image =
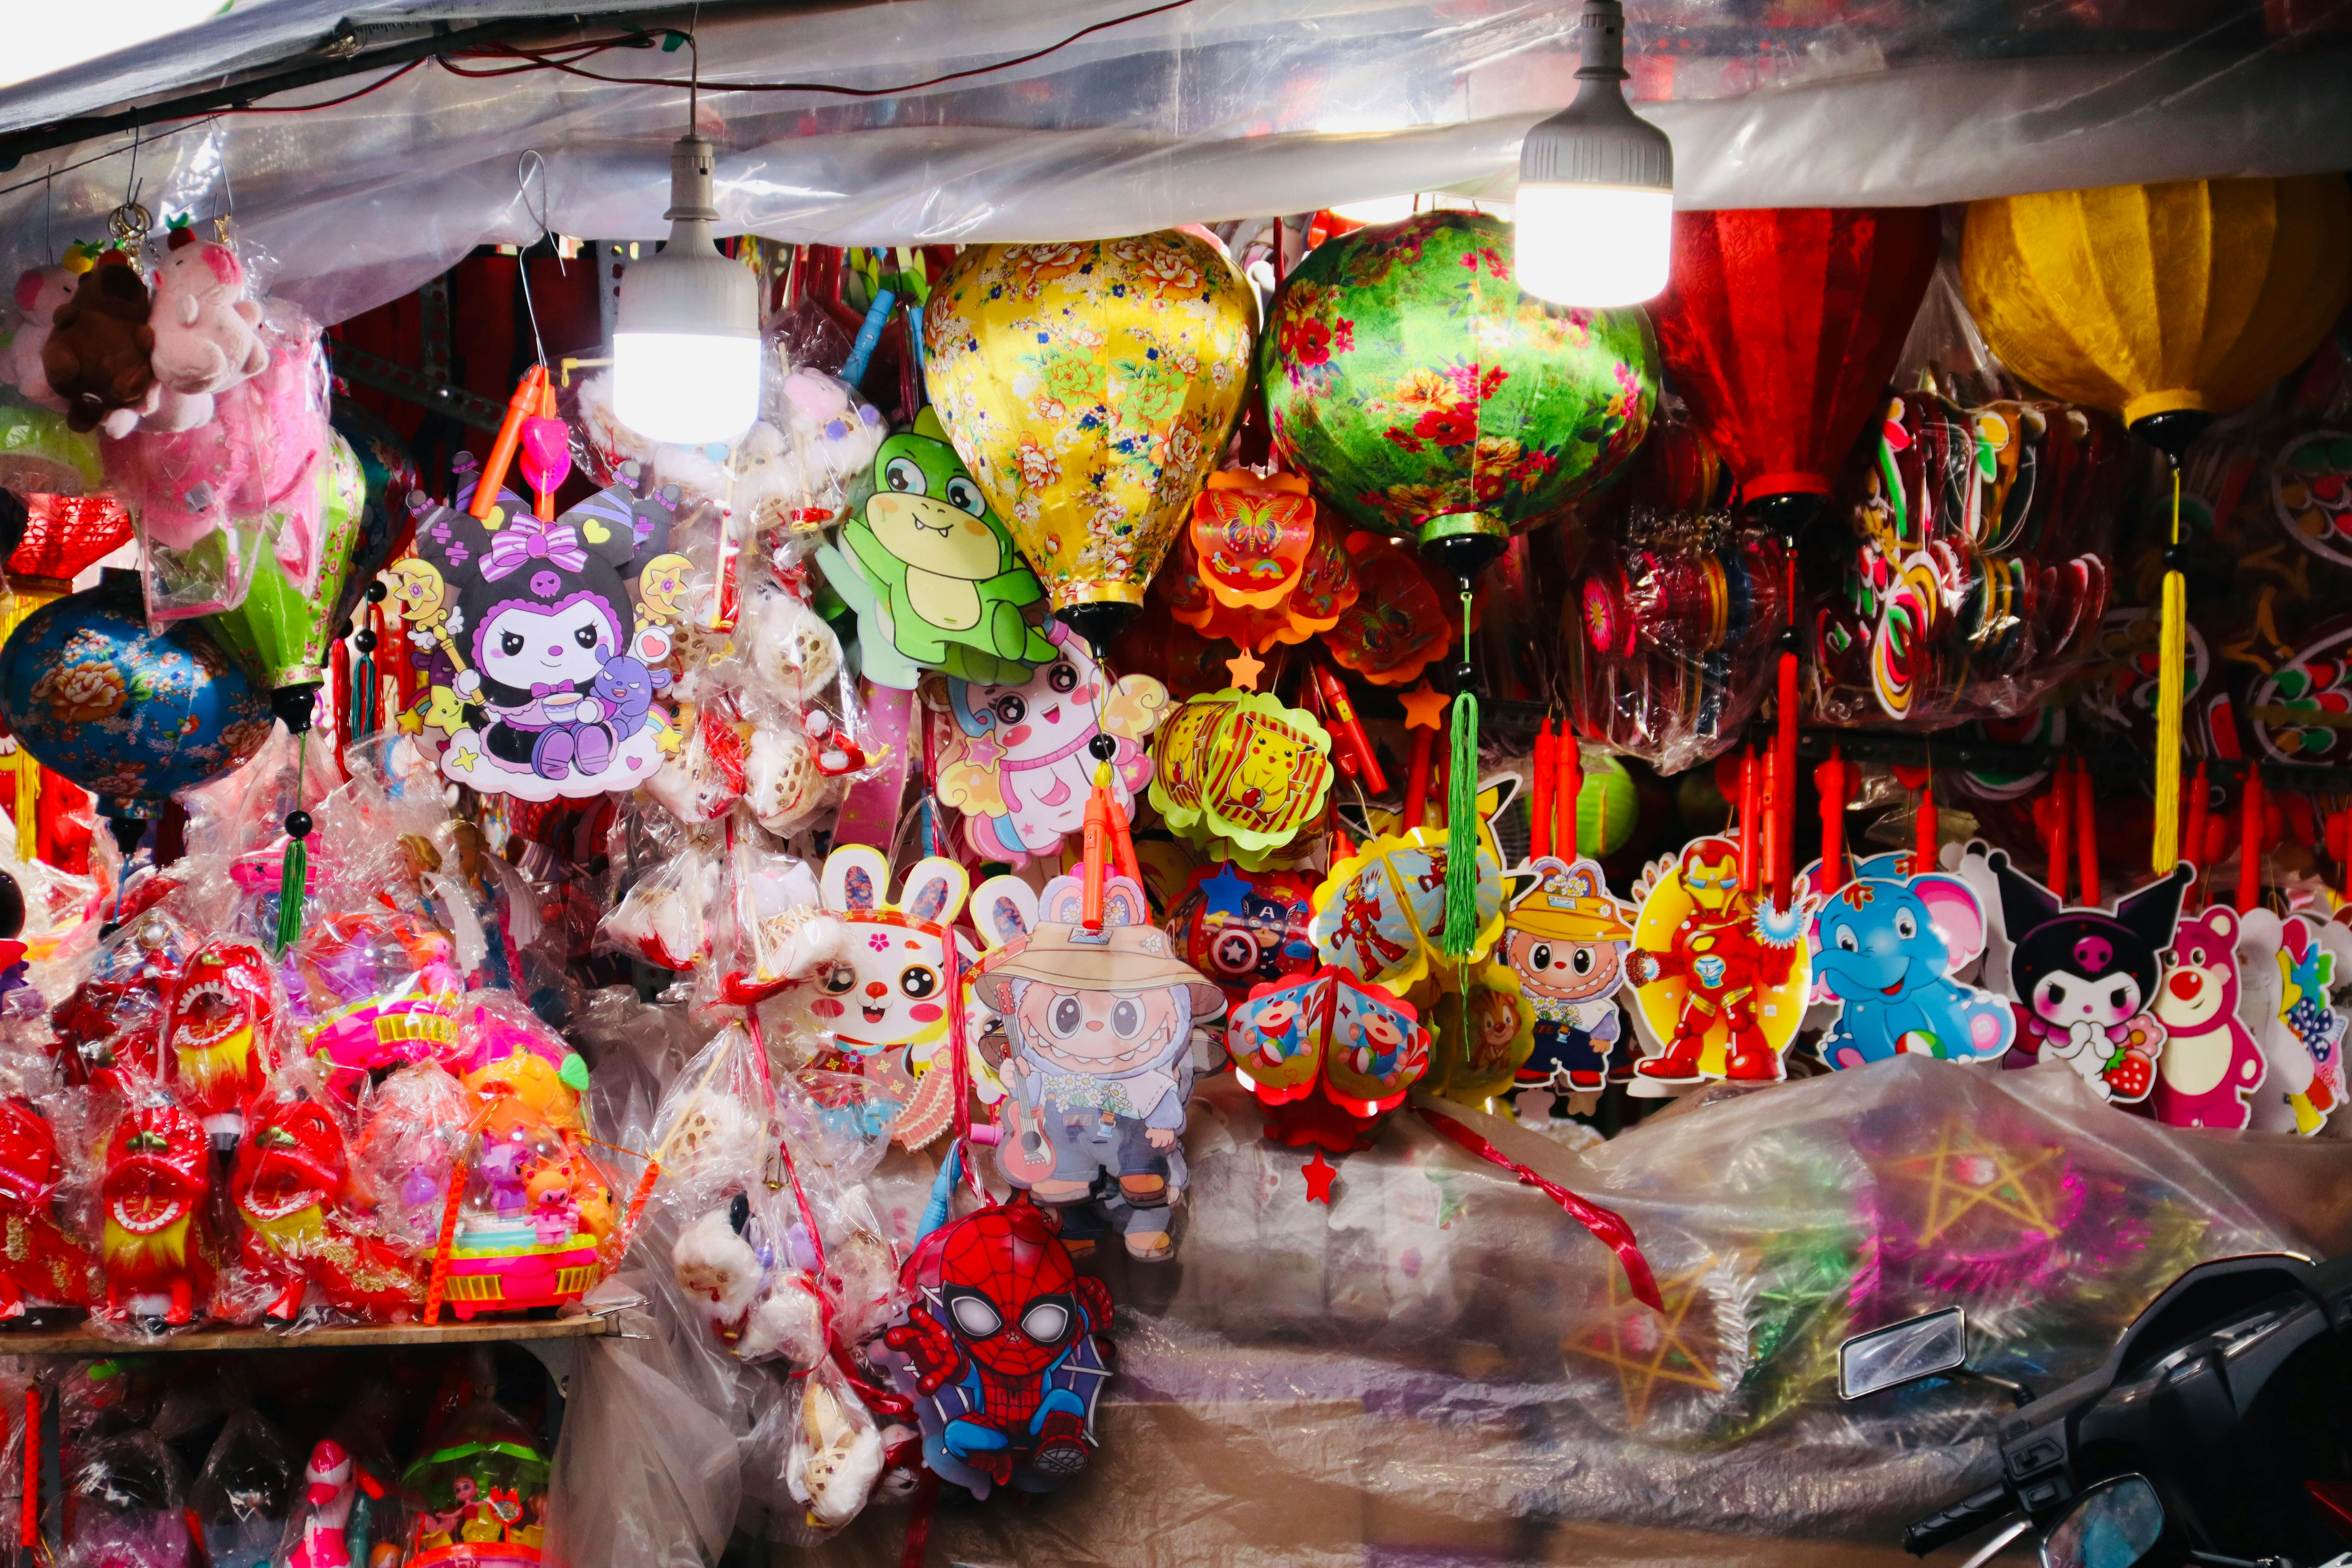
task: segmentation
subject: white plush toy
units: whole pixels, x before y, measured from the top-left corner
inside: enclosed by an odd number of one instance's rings
[[[830,1531],[845,1526],[861,1511],[879,1478],[886,1455],[880,1431],[871,1413],[830,1367],[821,1367],[806,1378],[802,1395],[802,1425],[787,1460],[785,1480],[792,1496],[807,1507],[807,1521],[816,1529]]]
[[[798,595],[764,570],[748,574],[742,613],[746,646],[755,669],[771,694],[782,702],[799,707],[817,699],[834,687],[842,668],[842,648],[831,626]]]
[[[66,402],[51,389],[43,368],[42,352],[52,328],[55,312],[73,294],[77,276],[61,265],[27,269],[18,278],[14,294],[18,322],[0,354],[0,379],[16,389],[28,403],[60,413],[66,409]]]
[[[834,784],[817,767],[814,750],[804,735],[794,728],[781,727],[756,731],[749,743],[745,766],[746,799],[761,826],[781,837],[789,837],[809,825],[829,806],[835,795]]]
[[[150,322],[155,336],[149,362],[163,395],[156,412],[142,420],[146,426],[167,432],[194,428],[212,419],[215,395],[260,374],[268,364],[269,353],[257,331],[264,313],[260,303],[242,297],[247,278],[237,256],[227,245],[197,240],[189,229],[173,229],[167,256],[153,276]]]

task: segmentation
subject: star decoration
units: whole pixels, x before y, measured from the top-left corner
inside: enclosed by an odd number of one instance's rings
[[[1935,1150],[1885,1166],[1885,1175],[1924,1184],[1926,1200],[1916,1223],[1918,1246],[1924,1247],[1943,1240],[1972,1215],[1996,1225],[2004,1217],[2015,1224],[2021,1233],[2037,1233],[2054,1241],[2066,1221],[2055,1209],[2064,1188],[2063,1150],[2058,1147],[2016,1150],[1986,1141],[1951,1122],[1945,1124]]]
[[[1245,647],[1242,647],[1236,657],[1224,661],[1234,685],[1244,689],[1258,690],[1258,678],[1265,666],[1263,661],[1253,655]]]
[[[451,758],[451,765],[457,770],[469,770],[478,759],[477,753],[469,748],[460,747]]]
[[[1691,1386],[1709,1394],[1721,1394],[1724,1385],[1714,1365],[1723,1352],[1707,1279],[1718,1261],[1711,1255],[1684,1275],[1660,1282],[1664,1310],[1654,1311],[1633,1299],[1619,1270],[1608,1275],[1609,1312],[1605,1321],[1562,1341],[1566,1352],[1615,1367],[1630,1428],[1643,1425],[1664,1384]]]
[[[1406,714],[1405,723],[1407,729],[1423,728],[1433,730],[1440,729],[1442,716],[1450,700],[1448,695],[1433,690],[1424,683],[1402,695],[1401,700]]]
[[[1244,899],[1251,889],[1250,885],[1238,872],[1230,861],[1221,865],[1216,874],[1202,880],[1200,890],[1203,896],[1205,913],[1236,920],[1242,918],[1245,910]]]
[[[1339,1169],[1326,1162],[1322,1150],[1318,1147],[1310,1162],[1302,1167],[1302,1175],[1307,1184],[1308,1203],[1320,1202],[1328,1207],[1330,1204],[1332,1185]]]
[[[424,716],[413,709],[401,711],[396,717],[396,726],[400,733],[412,736],[421,733],[424,727]]]

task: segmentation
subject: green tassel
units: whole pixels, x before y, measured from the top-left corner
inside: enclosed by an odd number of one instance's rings
[[[1452,703],[1447,805],[1447,847],[1444,916],[1440,945],[1447,955],[1460,960],[1470,952],[1476,936],[1478,750],[1478,704],[1475,696],[1465,688]]]
[[[307,851],[303,839],[290,837],[282,858],[278,919],[276,935],[276,952],[281,955],[301,934],[307,891]]]

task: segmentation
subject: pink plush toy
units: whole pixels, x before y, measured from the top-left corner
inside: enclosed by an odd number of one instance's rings
[[[224,244],[198,241],[188,228],[172,231],[169,253],[152,279],[152,311],[150,320],[156,340],[149,359],[162,393],[157,410],[142,420],[145,427],[169,432],[192,429],[214,418],[215,395],[259,374],[269,363],[269,353],[257,331],[263,310],[257,302],[242,298],[245,272],[235,252]]]
[[[28,269],[21,274],[15,288],[15,302],[21,321],[0,355],[0,380],[16,388],[28,403],[57,412],[64,412],[66,402],[51,389],[42,364],[42,351],[50,332],[55,312],[72,295],[77,277],[61,265]]]

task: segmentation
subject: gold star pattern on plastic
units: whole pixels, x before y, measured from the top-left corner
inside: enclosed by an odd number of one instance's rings
[[[2053,1184],[2063,1168],[2032,1179],[2063,1157],[2063,1148],[2052,1147],[2019,1151],[1980,1139],[1957,1123],[1946,1123],[1934,1151],[1889,1163],[1883,1174],[1891,1182],[1919,1184],[1924,1190],[1924,1205],[1917,1226],[1919,1247],[1933,1245],[1965,1220],[1982,1210],[2011,1219],[2026,1230],[2037,1230],[2054,1240],[2062,1227],[2053,1213]]]
[[[1564,1351],[1615,1368],[1630,1428],[1643,1425],[1663,1384],[1692,1386],[1713,1394],[1724,1390],[1714,1365],[1723,1351],[1710,1292],[1704,1281],[1719,1261],[1712,1254],[1685,1274],[1660,1282],[1664,1311],[1655,1311],[1633,1298],[1620,1270],[1608,1275],[1608,1317],[1602,1324],[1563,1339]]]

